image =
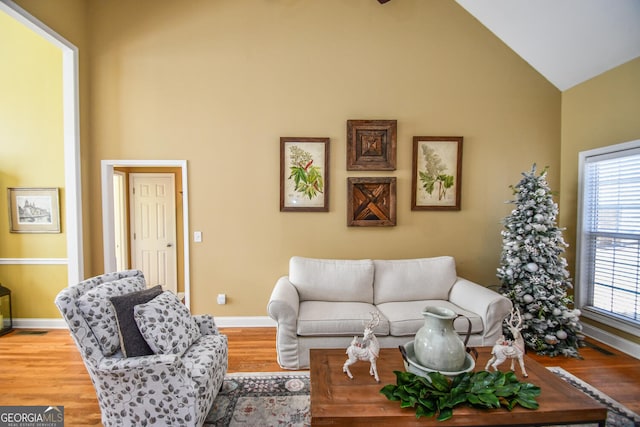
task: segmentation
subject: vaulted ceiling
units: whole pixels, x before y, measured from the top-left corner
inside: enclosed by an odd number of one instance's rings
[[[640,56],[640,0],[455,0],[562,92],[572,87]]]

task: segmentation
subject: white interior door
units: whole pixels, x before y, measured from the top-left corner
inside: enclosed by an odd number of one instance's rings
[[[141,270],[144,274],[149,287],[159,284],[166,290],[177,292],[176,234],[175,199],[175,186],[174,175],[169,173],[131,173],[130,177],[131,235],[132,268]]]

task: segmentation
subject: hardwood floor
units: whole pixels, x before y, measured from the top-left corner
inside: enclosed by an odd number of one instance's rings
[[[100,414],[94,389],[75,345],[66,330],[31,331],[27,330],[17,330],[0,338],[0,406],[15,405],[52,405],[64,406],[66,426],[100,426]],[[541,357],[529,352],[529,356],[545,366],[559,366],[579,377],[636,412],[640,414],[640,361],[595,341],[589,340],[589,346],[581,349],[582,359]],[[275,348],[275,328],[223,328],[222,332],[229,337],[229,372],[283,371],[276,363]]]

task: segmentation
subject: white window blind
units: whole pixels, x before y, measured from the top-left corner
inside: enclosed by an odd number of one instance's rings
[[[623,149],[619,146],[611,151],[599,150],[595,153],[587,152],[581,159],[581,187],[582,210],[579,240],[578,264],[580,268],[578,286],[579,304],[585,316],[592,317],[611,325],[640,336],[640,144],[636,147],[625,144]]]

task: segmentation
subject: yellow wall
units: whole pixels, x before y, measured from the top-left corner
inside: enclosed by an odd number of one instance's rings
[[[550,167],[550,186],[558,189],[560,173],[560,92],[454,2],[406,0],[381,5],[372,0],[274,1],[260,0],[176,1],[154,0],[87,2],[87,21],[68,22],[37,0],[22,0],[22,5],[75,43],[75,26],[87,26],[87,48],[79,51],[88,65],[80,69],[89,82],[90,107],[82,119],[82,135],[85,238],[88,261],[86,276],[102,272],[100,161],[104,159],[187,159],[191,231],[203,231],[203,243],[191,243],[192,310],[196,313],[208,312],[220,316],[265,316],[267,299],[277,278],[287,272],[288,259],[294,255],[341,258],[393,258],[455,255],[460,275],[493,286],[501,249],[500,222],[511,210],[509,189],[533,163]],[[330,213],[279,213],[279,138],[283,136],[331,137]],[[461,212],[414,212],[410,210],[412,137],[416,135],[464,136]],[[350,119],[398,119],[397,171],[390,172],[346,172],[346,121]],[[346,227],[346,177],[395,176],[398,180],[398,226],[386,228]],[[216,306],[215,295],[228,293],[228,305]]]
[[[566,229],[565,238],[570,245],[567,255],[570,265],[575,265],[578,171],[578,152],[629,141],[640,138],[640,57],[562,93],[562,128],[560,222]],[[640,344],[639,339],[615,330],[616,333]],[[597,325],[607,330],[605,325]]]
[[[0,192],[0,259],[66,258],[66,244],[64,211],[61,212],[61,234],[10,234],[7,203],[7,187],[60,187],[60,206],[64,205],[64,176],[62,110],[62,55],[58,49],[4,13],[0,12],[0,90]],[[0,265],[0,282],[12,290],[13,317],[19,318],[58,317],[59,315],[52,302],[58,291],[67,284],[67,265],[39,265],[35,264]]]

